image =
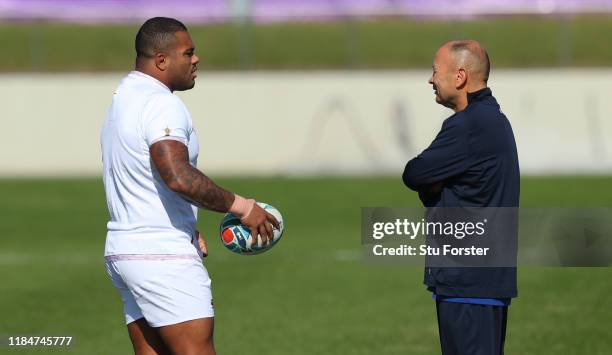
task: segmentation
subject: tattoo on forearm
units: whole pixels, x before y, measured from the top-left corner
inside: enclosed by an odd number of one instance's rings
[[[165,140],[153,144],[150,148],[152,164],[156,169],[163,181],[167,184],[169,188],[178,193],[197,206],[219,212],[227,212],[234,200],[234,194],[218,186],[209,178],[190,164],[189,162],[187,146],[179,142],[171,140]]]

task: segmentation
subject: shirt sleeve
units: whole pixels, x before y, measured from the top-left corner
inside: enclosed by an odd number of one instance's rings
[[[178,97],[170,94],[165,95],[157,95],[152,98],[145,107],[142,118],[144,139],[149,147],[155,143],[162,140],[176,140],[188,145],[191,128],[191,123],[189,115],[183,104]]]
[[[466,125],[462,117],[453,117],[445,122],[437,136],[427,149],[407,163],[402,177],[405,185],[411,189],[417,191],[424,186],[440,182],[457,175],[465,171],[469,165],[468,156],[468,135]]]

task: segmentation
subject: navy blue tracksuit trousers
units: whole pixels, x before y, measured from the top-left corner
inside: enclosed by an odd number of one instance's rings
[[[497,306],[438,301],[436,303],[440,341],[443,355],[503,355],[507,320],[507,306]]]

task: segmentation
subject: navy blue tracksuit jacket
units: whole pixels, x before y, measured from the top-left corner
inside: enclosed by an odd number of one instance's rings
[[[519,207],[520,177],[517,150],[511,125],[488,87],[468,95],[468,106],[462,111],[456,113],[445,120],[440,131],[429,147],[416,157],[407,163],[403,175],[403,180],[406,186],[418,192],[421,200],[426,207]],[[439,295],[461,297],[500,298],[517,297],[516,268],[472,268],[426,268],[424,282],[430,290]],[[430,186],[443,181],[443,188],[439,194],[430,193]]]

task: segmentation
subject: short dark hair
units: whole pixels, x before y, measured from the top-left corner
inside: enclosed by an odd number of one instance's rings
[[[176,19],[163,17],[153,17],[155,18],[148,19],[140,28],[136,36],[135,43],[135,48],[137,57],[150,57],[161,51],[165,51],[175,38],[174,33],[188,30],[185,25]]]

